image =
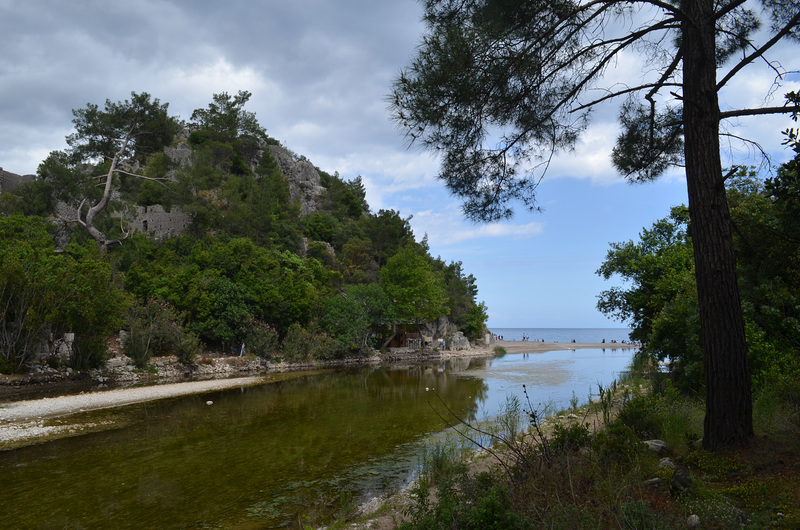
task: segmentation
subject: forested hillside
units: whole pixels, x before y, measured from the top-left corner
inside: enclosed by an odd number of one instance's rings
[[[246,106],[250,93],[216,94],[208,107],[195,110],[188,122],[169,114],[168,106],[146,94],[132,93],[131,100],[73,110],[74,133],[67,137],[68,150],[52,152],[38,167],[36,180],[0,196],[0,304],[0,369],[5,372],[21,371],[34,356],[54,357],[66,332],[74,333],[68,360],[74,368],[91,368],[105,361],[107,336],[123,328],[125,352],[143,367],[151,356],[173,353],[188,364],[204,348],[236,354],[244,343],[248,354],[291,360],[328,359],[363,355],[387,346],[397,331],[419,332],[423,325],[449,316],[450,326],[437,326],[444,335],[460,331],[473,340],[482,334],[487,316],[485,304],[478,302],[476,280],[462,271],[461,264],[431,257],[425,240],[417,241],[407,218],[392,210],[370,211],[360,177],[349,182],[320,170],[273,139]]]

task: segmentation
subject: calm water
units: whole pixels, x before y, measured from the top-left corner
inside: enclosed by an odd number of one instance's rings
[[[120,428],[0,453],[0,510],[3,528],[252,528],[297,527],[320,522],[335,515],[343,501],[360,500],[403,486],[414,477],[424,443],[446,427],[436,411],[450,410],[460,417],[480,419],[496,414],[510,394],[522,396],[522,383],[527,386],[533,404],[567,405],[573,389],[583,402],[598,383],[608,385],[629,363],[633,350],[578,350],[525,355],[511,354],[492,359],[463,359],[428,365],[374,368],[309,374],[258,386],[148,403],[84,415],[91,421],[114,420]]]

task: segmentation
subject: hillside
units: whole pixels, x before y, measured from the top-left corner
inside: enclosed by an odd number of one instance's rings
[[[485,329],[486,307],[477,301],[476,279],[462,271],[461,264],[432,257],[424,240],[417,241],[407,218],[392,210],[370,211],[361,177],[347,181],[323,171],[271,138],[245,106],[251,94],[239,91],[239,95],[217,94],[207,108],[195,110],[189,123],[168,114],[168,106],[145,94],[132,94],[132,100],[73,110],[75,132],[67,137],[68,150],[52,152],[40,165],[35,179],[0,195],[0,231],[9,244],[0,253],[3,304],[14,309],[1,316],[0,368],[5,372],[20,371],[35,356],[85,369],[102,362],[105,352],[103,342],[110,333],[125,329],[125,352],[143,366],[151,356],[172,353],[189,364],[202,346],[230,353],[245,352],[266,358],[325,359],[359,356],[418,337],[432,336],[452,344],[453,335],[479,338]]]

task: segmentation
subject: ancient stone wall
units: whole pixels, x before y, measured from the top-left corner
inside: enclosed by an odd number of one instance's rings
[[[21,185],[35,180],[35,175],[27,174],[29,175],[20,175],[6,171],[0,167],[0,193],[11,193],[16,188]]]

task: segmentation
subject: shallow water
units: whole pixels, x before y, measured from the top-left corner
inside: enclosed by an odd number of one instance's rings
[[[509,395],[521,395],[524,382],[534,403],[567,404],[573,390],[585,401],[591,385],[607,384],[630,362],[631,350],[579,350],[526,355],[517,354],[491,359],[463,359],[428,365],[370,368],[312,374],[269,384],[141,404],[85,415],[93,421],[114,420],[121,428],[0,453],[0,511],[5,528],[249,528],[298,527],[334,516],[341,505],[404,486],[414,475],[423,443],[447,427],[437,411],[447,410],[461,418],[480,419],[498,412]]]

